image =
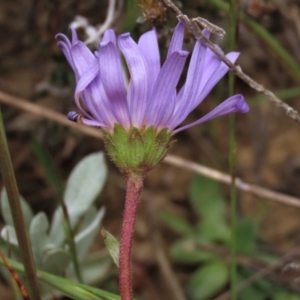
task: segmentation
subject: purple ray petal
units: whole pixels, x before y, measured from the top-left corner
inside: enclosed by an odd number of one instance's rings
[[[66,44],[69,49],[71,49],[72,44],[71,43],[67,36],[61,33],[58,33],[55,37],[55,39],[59,38],[63,40],[62,41]]]
[[[202,81],[201,82],[200,93],[198,96],[199,98],[204,99],[207,95],[221,78],[228,72],[229,68],[224,62],[220,61],[220,60],[214,53],[214,58],[206,60],[204,68],[206,71]],[[236,52],[231,52],[226,55],[226,56],[232,63],[236,63],[235,62],[239,56],[240,53]],[[212,50],[208,49],[209,53]],[[196,106],[199,104],[197,102]]]
[[[184,121],[188,114],[193,110],[201,103],[216,84],[228,71],[229,67],[218,58],[211,50],[207,48],[206,53],[205,60],[203,68],[203,74],[200,81],[200,85],[196,80],[192,81],[195,86],[196,93],[189,99],[184,97],[183,93],[179,94],[177,98],[176,107],[174,117],[169,125],[172,129]],[[234,63],[240,54],[236,52],[233,52],[226,55],[229,60]],[[189,105],[185,104],[189,101]]]
[[[150,89],[152,90],[153,87],[159,73],[160,69],[160,56],[157,39],[156,31],[157,30],[153,29],[152,30],[147,32],[140,37],[138,44],[140,50],[143,54],[148,64],[149,71],[151,75],[149,78],[150,82]]]
[[[110,29],[107,29],[104,34],[102,39],[101,43],[110,42],[112,42],[115,46],[116,44],[116,36],[114,30]]]
[[[75,102],[77,106],[84,115],[88,118],[93,118],[103,123],[107,124],[111,124],[115,121],[115,117],[113,117],[112,109],[110,103],[108,103],[106,94],[103,87],[99,74],[99,65],[97,61],[96,64],[92,64],[88,69],[86,73],[81,77],[77,84],[75,92]],[[88,109],[90,113],[88,114],[81,105],[80,98],[81,98],[83,103]]]
[[[229,98],[223,102],[210,112],[203,117],[196,121],[188,125],[179,128],[175,130],[174,129],[174,134],[191,127],[198,125],[215,118],[223,115],[238,112],[243,113],[247,113],[250,109],[243,96],[239,94],[233,96]]]
[[[78,41],[78,36],[76,30],[74,28],[70,27],[69,30],[70,28],[72,39],[72,45],[75,45]]]
[[[183,92],[182,97],[177,105],[179,106],[176,110],[180,111],[181,115],[186,117],[191,110],[190,106],[191,107],[193,103],[198,96],[200,87],[200,83],[207,69],[204,69],[206,58],[207,47],[199,41],[197,41],[195,46],[193,52],[189,66],[186,81]]]
[[[129,33],[119,35],[118,44],[120,49],[124,56],[128,66],[130,73],[131,77],[128,89],[128,101],[129,109],[131,116],[132,125],[141,128],[145,120],[145,116],[146,112],[149,90],[149,79],[150,75],[147,62],[144,56],[141,52],[136,43],[130,37]]]
[[[99,73],[99,66],[97,60],[96,62],[91,64],[89,68],[87,68],[87,70],[81,77],[78,81],[76,86],[75,93],[75,102],[78,107],[80,107],[80,101],[79,103],[80,94],[90,85],[93,80]],[[89,103],[84,103],[90,110],[91,111],[92,110]]]
[[[147,111],[147,125],[153,125],[156,127],[160,126],[164,126],[168,121],[172,115],[175,107],[176,98],[173,97],[175,91],[187,57],[189,53],[186,51],[177,51],[173,52],[164,64],[159,74],[149,101],[149,105]]]
[[[115,46],[112,42],[103,42],[100,44],[99,57],[100,73],[100,77],[104,87],[107,96],[110,102],[118,123],[124,127],[129,129],[130,123],[130,116],[127,101],[126,92],[124,84],[121,62],[120,57]]]
[[[181,116],[179,108],[179,105],[185,104],[183,103],[179,103],[179,102],[182,98],[184,90],[184,85],[180,90],[178,94],[177,95],[175,102],[175,108],[172,116],[166,125],[167,127],[168,128],[172,130],[173,129],[179,125],[182,121],[180,123]]]
[[[76,69],[74,65],[73,59],[72,57],[71,50],[68,45],[68,44],[62,41],[59,41],[57,44],[63,52],[63,53],[65,56],[69,64],[72,68],[75,73],[76,77],[76,81],[77,80],[77,76]]]
[[[174,52],[177,51],[182,50],[182,47],[184,35],[184,25],[180,22],[179,22],[176,27],[173,34],[169,47],[167,58]]]
[[[99,121],[104,120],[102,122],[112,128],[117,121],[117,119],[115,115],[115,112],[108,98],[104,89],[100,75],[96,75],[98,76],[95,78],[90,86],[88,86],[87,91],[89,93],[89,97],[93,99],[89,100],[89,101],[93,101],[93,103],[95,103],[98,114],[100,117]]]
[[[79,77],[84,73],[85,73],[87,69],[96,59],[92,52],[89,49],[85,44],[77,39],[77,34],[75,30],[71,28],[72,32],[72,41],[71,54],[73,58],[74,66]]]
[[[106,125],[102,123],[97,121],[84,118],[81,119],[81,120],[83,124],[90,126],[99,127],[103,127],[101,128],[109,127],[107,126]]]
[[[68,38],[63,34],[60,33],[55,36],[56,39],[59,38],[63,41],[59,41],[57,44],[61,49],[63,52],[69,64],[72,68],[75,74],[76,80],[77,83],[78,77],[77,70],[76,70],[73,59],[71,51],[72,45]]]
[[[211,32],[206,29],[204,29],[203,31],[202,29],[202,33],[208,40],[210,38]]]

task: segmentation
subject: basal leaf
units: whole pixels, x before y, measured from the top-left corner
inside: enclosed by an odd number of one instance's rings
[[[104,216],[105,210],[104,208],[103,208],[99,210],[97,214],[94,218],[90,220],[90,224],[75,236],[75,243],[77,248],[77,252],[79,260],[82,260],[86,255],[97,235],[102,220]]]
[[[42,268],[43,255],[44,257],[43,250],[45,245],[47,241],[47,232],[49,227],[49,223],[46,215],[44,212],[40,212],[33,218],[30,225],[29,234],[35,261],[38,267]]]
[[[185,238],[180,240],[179,240],[174,243],[171,248],[171,254],[172,258],[178,262],[189,264],[193,264],[209,260],[216,256],[212,253],[211,252],[200,249],[201,248],[197,246],[197,242],[194,240],[189,238]]]
[[[68,209],[72,225],[76,224],[78,220],[91,206],[97,197],[100,193],[103,187],[107,174],[107,169],[104,158],[104,154],[102,152],[98,152],[89,155],[82,159],[76,166],[72,172],[67,182],[66,188],[64,196],[64,201]]]
[[[216,294],[227,284],[229,277],[229,273],[227,265],[221,260],[212,260],[199,268],[190,278],[188,282],[188,293],[192,299],[199,300],[203,300],[208,299]]]
[[[1,192],[1,207],[2,215],[4,220],[7,225],[14,226],[10,208],[9,203],[9,202],[5,188],[3,188]],[[20,199],[21,207],[23,214],[24,220],[27,228],[29,228],[33,215],[33,213],[30,207],[24,198],[20,195]]]

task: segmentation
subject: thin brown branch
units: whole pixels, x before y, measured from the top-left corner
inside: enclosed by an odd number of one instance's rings
[[[50,120],[60,124],[71,128],[96,138],[102,138],[102,133],[98,130],[87,126],[83,126],[75,122],[71,122],[67,119],[65,115],[56,112],[46,107],[40,106],[18,97],[10,95],[1,91],[0,92],[0,102],[15,107],[19,109],[36,115]]]
[[[199,27],[198,23],[195,19],[191,19],[184,15],[174,3],[170,0],[161,0],[162,3],[176,15],[177,19],[183,23],[186,27],[195,37],[195,38],[200,40],[218,56],[235,74],[235,75],[241,79],[250,86],[250,87],[266,96],[269,101],[278,107],[284,110],[287,116],[288,116],[300,124],[300,116],[297,111],[274,95],[274,93],[267,89],[263,86],[244,73],[240,66],[234,64],[225,56],[223,52],[219,49],[208,39],[204,35]]]
[[[66,116],[50,109],[36,104],[31,103],[24,99],[16,97],[0,91],[0,103],[3,103],[31,113],[71,128],[93,137],[96,138],[102,138],[102,135],[100,131],[94,128],[75,123],[67,120]],[[164,160],[164,162],[169,164],[204,176],[229,185],[231,184],[231,176],[227,174],[211,168],[206,167],[188,160],[172,155],[168,155]],[[300,200],[299,198],[276,192],[269,189],[246,183],[239,178],[235,178],[235,183],[237,188],[249,194],[280,203],[286,205],[297,207],[300,207]]]
[[[248,193],[262,198],[267,199],[284,204],[297,207],[300,207],[300,199],[295,197],[273,191],[269,189],[257,186],[253,184],[249,184],[245,182],[236,176],[235,181],[235,185],[238,189]],[[230,185],[231,183],[232,177],[225,173],[212,169],[182,158],[173,155],[169,155],[165,158],[164,162],[168,163],[175,166],[188,170],[223,183]]]

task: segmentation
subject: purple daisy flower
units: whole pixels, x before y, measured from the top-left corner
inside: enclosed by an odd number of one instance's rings
[[[76,31],[72,29],[72,42],[63,34],[57,35],[63,40],[58,43],[74,71],[76,79],[75,102],[82,115],[70,111],[68,116],[70,120],[79,121],[87,125],[104,128],[103,135],[107,152],[123,174],[126,182],[126,196],[121,235],[119,263],[119,285],[122,299],[133,299],[131,284],[132,280],[132,271],[130,258],[135,219],[136,214],[144,179],[148,173],[164,158],[173,142],[171,136],[185,129],[202,123],[222,115],[237,112],[245,113],[250,109],[241,94],[230,97],[202,118],[186,126],[178,127],[195,107],[199,105],[215,85],[225,74],[229,68],[209,49],[198,40],[195,45],[188,69],[186,82],[177,94],[177,86],[188,55],[187,51],[182,50],[184,34],[184,25],[179,23],[174,32],[165,63],[161,66],[160,57],[156,33],[154,29],[142,35],[138,43],[134,42],[128,33],[122,34],[117,39],[113,30],[106,31],[97,51],[93,54],[77,37]],[[130,81],[127,88],[124,79],[119,49],[123,55],[130,73]],[[238,57],[239,53],[233,52],[226,55],[233,64]],[[208,37],[209,33],[204,30],[204,34]]]
[[[133,127],[140,128],[146,128],[153,126],[157,131],[165,127],[174,134],[188,128],[226,114],[238,112],[245,113],[250,109],[242,95],[235,95],[227,99],[205,116],[186,126],[178,127],[185,119],[192,110],[200,104],[216,84],[228,71],[229,67],[224,63],[208,48],[197,40],[192,54],[185,83],[178,93],[176,89],[189,52],[182,50],[184,34],[184,24],[179,23],[174,32],[169,48],[165,63],[161,66],[157,37],[155,29],[147,32],[140,37],[138,43],[134,42],[129,33],[123,34],[116,38],[114,31],[110,29],[106,31],[97,51],[93,54],[84,43],[78,40],[76,31],[72,28],[72,42],[63,34],[56,35],[63,40],[57,42],[74,71],[76,79],[75,102],[83,117],[74,112],[69,112],[68,119],[75,121],[79,119],[84,124],[109,130],[113,130],[115,122],[127,130]],[[130,75],[130,81],[127,88],[123,76],[121,60],[118,48],[126,60]],[[229,60],[234,63],[239,55],[236,51],[226,55]],[[205,30],[204,34],[209,38],[209,32]]]

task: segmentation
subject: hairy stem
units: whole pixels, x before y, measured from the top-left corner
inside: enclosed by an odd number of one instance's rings
[[[120,253],[119,260],[119,268],[120,272],[119,279],[120,292],[122,300],[133,300],[132,283],[132,278],[131,255],[132,243],[137,210],[140,201],[140,197],[141,191],[143,187],[143,176],[134,174],[130,174],[130,175],[126,177],[126,194],[125,207],[124,211],[122,228],[121,233]]]
[[[30,299],[33,300],[39,300],[40,296],[37,278],[35,265],[28,235],[25,224],[24,219],[21,208],[19,193],[13,168],[9,151],[6,138],[4,127],[2,120],[2,115],[0,110],[0,164],[3,181],[4,185],[6,189],[15,229],[19,246],[19,248],[22,258],[29,287]]]

